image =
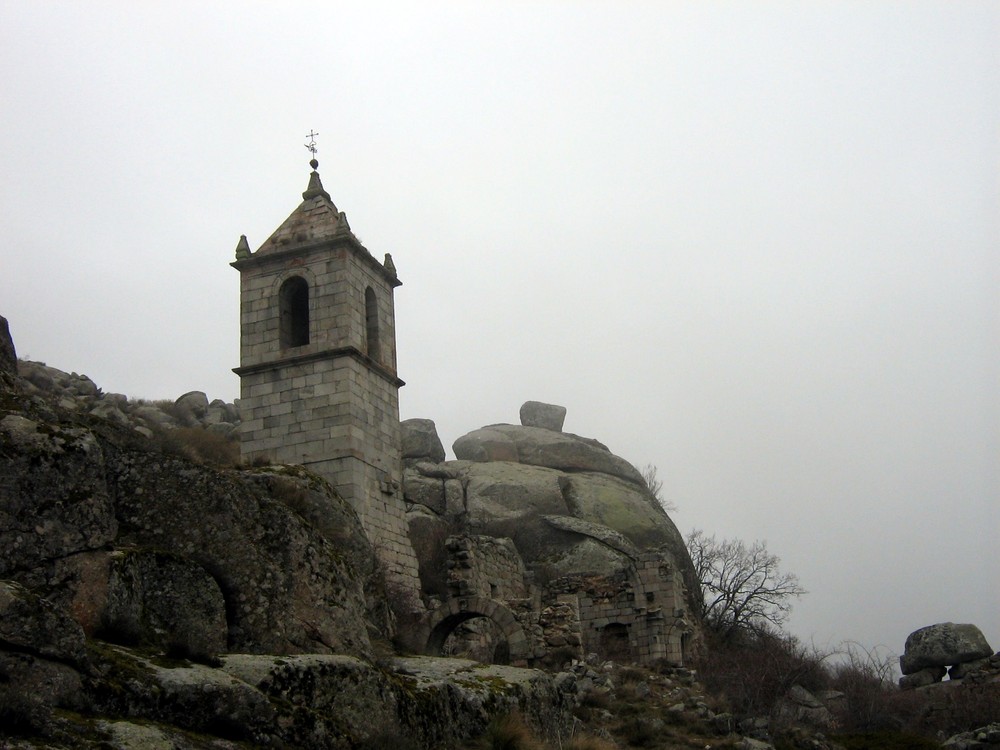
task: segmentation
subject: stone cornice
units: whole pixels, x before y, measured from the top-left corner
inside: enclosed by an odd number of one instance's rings
[[[264,362],[233,368],[233,372],[239,376],[257,373],[282,367],[309,363],[326,359],[334,359],[342,357],[352,357],[390,384],[398,388],[406,384],[397,375],[352,345],[303,354],[286,356]]]
[[[295,257],[326,249],[332,250],[340,246],[345,245],[352,249],[358,257],[370,266],[384,278],[393,287],[401,286],[402,282],[371,254],[351,232],[346,231],[341,235],[332,239],[324,239],[309,243],[292,246],[278,250],[270,250],[264,253],[258,251],[244,258],[231,262],[230,265],[242,273],[243,271],[266,266],[270,264],[278,264]]]

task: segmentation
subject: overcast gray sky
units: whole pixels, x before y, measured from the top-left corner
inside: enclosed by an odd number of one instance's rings
[[[697,527],[729,537],[764,540],[810,592],[794,608],[791,631],[824,647],[849,639],[899,652],[909,631],[939,621],[975,622],[1000,650],[997,538],[1000,525],[1000,2],[453,2],[420,4],[0,2],[0,302],[21,356],[90,375],[102,388],[135,397],[172,398],[194,389],[228,400],[238,397],[238,273],[228,266],[241,232],[256,249],[297,205],[308,178],[305,133],[316,129],[323,182],[373,255],[391,252],[404,285],[395,293],[402,417],[434,418],[445,445],[485,423],[517,422],[520,403],[531,398],[567,406],[566,430],[598,439],[637,465],[656,464],[682,532]]]

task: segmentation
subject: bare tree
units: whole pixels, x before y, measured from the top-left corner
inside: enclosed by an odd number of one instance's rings
[[[677,512],[678,509],[676,504],[662,496],[663,485],[663,481],[658,478],[658,470],[656,466],[652,464],[647,464],[641,471],[642,477],[647,488],[656,501],[659,509],[667,513]]]
[[[696,528],[687,537],[687,546],[703,590],[704,604],[703,614],[706,625],[725,640],[742,630],[759,631],[773,626],[779,628],[785,623],[791,608],[790,600],[806,593],[794,574],[780,572],[780,558],[768,551],[764,542],[756,541],[748,547],[742,540],[717,540],[714,535],[710,537]]]

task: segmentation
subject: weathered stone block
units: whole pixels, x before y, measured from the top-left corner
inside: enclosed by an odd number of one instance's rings
[[[899,683],[901,689],[912,689],[927,686],[941,681],[947,671],[944,667],[927,667],[904,675],[900,678]]]
[[[402,456],[404,460],[427,460],[437,464],[445,460],[445,453],[433,421],[429,419],[409,419],[401,422],[401,432]]]

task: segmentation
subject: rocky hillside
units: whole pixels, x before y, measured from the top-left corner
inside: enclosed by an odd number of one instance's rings
[[[539,732],[560,734],[570,725],[574,686],[537,671],[423,658],[394,660],[386,643],[394,628],[377,559],[352,508],[322,479],[294,467],[223,468],[205,462],[205,444],[175,442],[163,428],[185,426],[203,435],[230,431],[232,405],[210,403],[193,393],[170,406],[139,403],[100,391],[89,379],[32,363],[18,363],[6,320],[0,317],[0,744],[5,747],[234,747],[237,741],[272,746],[343,748],[404,736],[421,747],[444,747],[481,732],[493,717],[517,709]]]

